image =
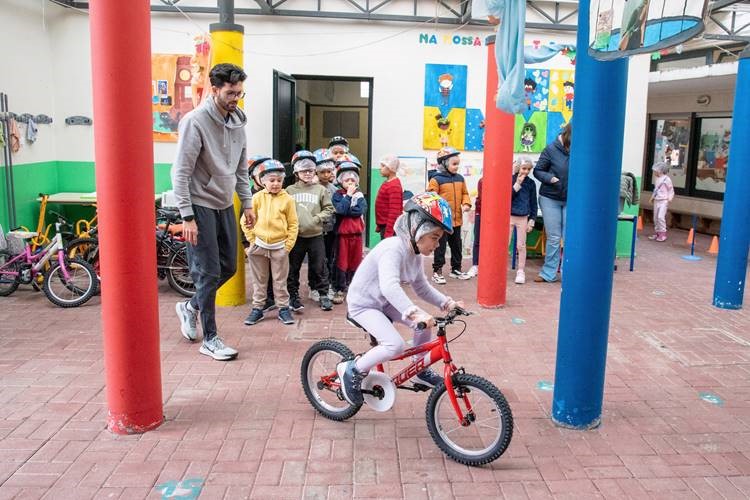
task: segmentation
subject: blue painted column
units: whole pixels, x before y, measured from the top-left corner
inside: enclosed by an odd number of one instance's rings
[[[741,53],[736,83],[732,130],[732,139],[730,143],[729,158],[720,235],[720,240],[714,291],[713,306],[725,309],[740,309],[742,305],[747,272],[748,250],[750,243],[750,225],[748,221],[750,213],[750,142],[746,139],[750,137],[750,46]]]
[[[603,63],[588,56],[590,0],[581,0],[579,4],[576,70],[576,93],[572,123],[572,141],[567,202],[567,226],[564,231],[564,244],[562,284],[552,418],[559,425],[580,430],[599,426],[602,405],[614,264],[627,82],[627,58]]]

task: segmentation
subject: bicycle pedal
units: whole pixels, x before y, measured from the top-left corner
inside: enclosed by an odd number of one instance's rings
[[[431,387],[423,384],[417,383],[413,383],[413,388],[415,392],[427,392],[433,389]]]

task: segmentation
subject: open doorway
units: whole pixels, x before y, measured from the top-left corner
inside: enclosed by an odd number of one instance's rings
[[[349,77],[306,75],[287,75],[274,71],[274,121],[273,148],[275,156],[286,163],[295,151],[302,149],[313,151],[320,148],[326,148],[331,138],[335,136],[343,136],[349,141],[350,151],[361,161],[360,188],[367,198],[369,208],[366,219],[366,227],[369,227],[369,218],[374,209],[374,200],[370,200],[369,189],[371,180],[372,112],[373,79],[368,77]],[[290,115],[294,117],[293,124],[288,123]],[[365,233],[366,244],[369,245],[369,236]]]

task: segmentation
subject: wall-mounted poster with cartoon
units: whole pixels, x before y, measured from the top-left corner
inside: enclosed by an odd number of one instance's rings
[[[536,112],[531,114],[527,120],[525,116],[520,114],[515,116],[515,124],[514,151],[521,153],[541,153],[547,143],[547,117],[548,113],[542,112]]]
[[[155,142],[176,142],[178,125],[179,121],[185,114],[193,109],[193,77],[191,61],[192,56],[188,54],[152,54],[152,96],[153,138]]]
[[[537,111],[547,111],[549,88],[549,81],[550,71],[546,69],[526,69],[526,77],[524,81],[524,88],[526,100],[526,109],[525,113],[529,113]]]
[[[550,71],[549,92],[550,90],[549,105],[549,111],[554,111],[566,113],[572,113],[573,109],[573,103],[575,92],[575,81],[574,76],[575,74],[573,70],[562,70],[556,69]],[[569,120],[568,116],[565,121]]]
[[[466,109],[468,67],[463,65],[425,64],[423,143],[424,149],[439,149],[450,146],[462,150],[483,150],[484,119],[481,109]]]

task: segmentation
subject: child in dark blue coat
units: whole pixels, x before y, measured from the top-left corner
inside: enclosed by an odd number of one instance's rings
[[[529,176],[534,164],[529,157],[520,157],[514,163],[513,168],[514,172],[513,177],[510,226],[511,230],[511,238],[514,227],[516,234],[516,250],[518,254],[515,284],[521,284],[525,283],[526,235],[533,230],[537,213],[537,197],[536,184]]]
[[[365,228],[364,217],[367,210],[367,203],[363,194],[359,189],[359,165],[349,161],[342,161],[337,164],[337,181],[341,188],[333,196],[332,201],[335,208],[336,218],[335,230],[338,243],[335,258],[336,262],[333,303],[338,304],[343,303],[347,289],[357,269],[363,258],[363,233]]]

